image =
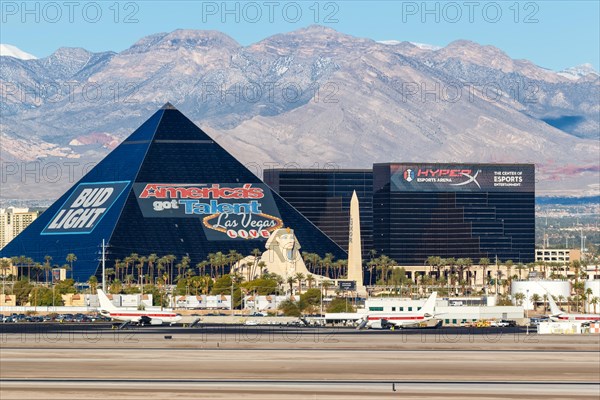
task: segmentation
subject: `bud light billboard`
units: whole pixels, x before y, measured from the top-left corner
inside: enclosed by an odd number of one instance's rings
[[[515,192],[535,192],[535,170],[533,164],[390,164],[391,191],[456,192],[460,191],[491,192],[498,191]]]
[[[135,183],[134,190],[138,203],[144,218],[195,218],[201,220],[204,232],[208,240],[253,239],[267,239],[273,231],[284,226],[270,189],[265,184],[249,183],[221,183],[175,184],[153,183]]]
[[[130,183],[129,181],[121,181],[117,182],[82,183],[78,185],[46,226],[41,233],[42,235],[61,234],[86,234],[91,233],[101,220],[105,216],[116,201],[122,194]]]

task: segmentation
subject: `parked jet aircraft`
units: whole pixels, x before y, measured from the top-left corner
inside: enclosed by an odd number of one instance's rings
[[[549,316],[551,320],[556,322],[563,321],[575,321],[584,323],[595,322],[600,321],[600,314],[582,314],[566,313],[561,310],[557,305],[552,297],[549,293],[547,297],[549,303],[551,312]]]
[[[434,310],[437,296],[437,292],[433,292],[420,309],[416,312],[370,312],[363,317],[363,320],[359,326],[359,330],[364,327],[375,329],[385,329],[393,327],[405,327],[414,326],[429,320],[435,318]]]
[[[114,306],[102,290],[97,290],[100,303],[100,314],[116,321],[128,322],[132,322],[141,324],[160,325],[164,323],[171,324],[175,323],[181,320],[181,315],[177,314],[170,310],[140,310]]]

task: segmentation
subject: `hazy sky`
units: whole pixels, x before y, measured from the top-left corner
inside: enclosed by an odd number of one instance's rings
[[[145,35],[182,28],[219,30],[226,33],[242,44],[247,45],[277,33],[292,31],[316,23],[353,35],[378,40],[404,40],[444,46],[455,39],[468,39],[483,44],[491,44],[507,52],[511,57],[528,59],[543,67],[557,70],[584,63],[591,63],[597,70],[600,63],[600,1],[441,1],[433,2],[411,1],[229,1],[32,1],[28,2],[0,0],[0,42],[14,45],[39,57],[47,56],[60,47],[82,47],[92,51],[123,50]]]

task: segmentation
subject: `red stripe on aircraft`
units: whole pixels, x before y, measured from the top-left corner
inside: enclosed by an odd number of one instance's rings
[[[388,320],[421,320],[425,318],[422,316],[411,316],[399,317],[401,316],[395,317],[390,317],[380,316],[382,317],[376,316],[378,317],[368,317],[368,320],[379,320],[383,319]]]
[[[138,316],[159,317],[174,317],[177,315],[175,314],[149,314],[129,313],[110,313],[110,317],[128,316],[126,317]]]

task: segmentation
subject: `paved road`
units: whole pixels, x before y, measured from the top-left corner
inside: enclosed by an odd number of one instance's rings
[[[3,383],[2,390],[3,400],[19,400],[32,398],[55,399],[75,399],[84,398],[103,399],[107,398],[128,399],[241,399],[250,400],[254,399],[269,400],[294,399],[416,399],[446,400],[451,399],[475,399],[479,400],[496,399],[537,399],[552,400],[581,399],[598,400],[598,385],[575,385],[527,383],[516,385],[509,383],[437,383],[425,382],[413,383],[369,382],[335,383],[312,382],[278,383],[243,382],[237,383],[197,383],[175,382],[171,383],[157,382],[119,382],[107,384],[106,382],[28,382],[25,389],[21,383]]]
[[[252,399],[311,398],[315,399],[380,398],[445,398],[502,399],[508,398],[571,399],[597,399],[600,392],[600,336],[528,336],[517,330],[509,333],[491,330],[486,333],[452,330],[394,332],[265,327],[213,327],[189,328],[149,327],[124,331],[111,331],[109,325],[20,325],[2,326],[0,341],[0,399],[47,398],[51,399],[122,398],[237,398]]]
[[[392,330],[358,330],[348,327],[312,327],[271,325],[255,326],[224,324],[202,324],[192,328],[184,327],[180,325],[169,326],[165,325],[140,327],[133,325],[126,327],[123,331],[134,331],[138,334],[166,334],[181,333],[192,334],[233,333],[241,331],[252,333],[271,331],[288,332],[296,332],[301,335],[312,334],[316,331],[333,332],[337,335],[367,335],[380,334],[396,335],[400,334],[411,335],[469,334],[476,335],[486,335],[524,333],[528,330],[524,327],[486,328],[445,327],[436,329],[428,329],[408,328]],[[83,332],[108,331],[113,330],[113,324],[108,323],[0,323],[0,333],[10,334],[19,333],[54,332],[62,331]],[[530,333],[535,333],[533,328]]]

